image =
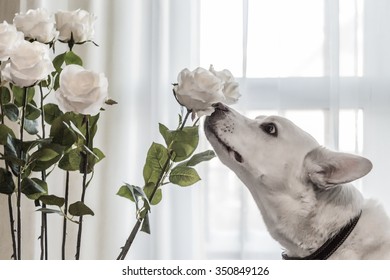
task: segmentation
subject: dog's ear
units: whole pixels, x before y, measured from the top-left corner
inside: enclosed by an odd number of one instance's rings
[[[369,173],[372,168],[372,163],[367,159],[363,157],[346,153],[334,152],[321,147],[313,150],[306,155],[304,163],[305,171],[309,180],[319,187],[322,188],[330,188],[341,184],[350,182],[362,177]]]

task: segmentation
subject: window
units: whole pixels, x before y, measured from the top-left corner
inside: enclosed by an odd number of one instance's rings
[[[200,58],[201,66],[206,68],[212,63],[216,69],[227,68],[238,78],[243,96],[237,105],[238,109],[249,117],[277,114],[288,118],[315,137],[320,144],[347,152],[363,153],[363,131],[364,109],[358,96],[360,79],[363,74],[363,0],[336,1],[314,0],[240,0],[202,0],[200,16]],[[281,248],[269,235],[262,221],[260,213],[245,186],[237,179],[235,175],[218,161],[211,161],[209,168],[210,172],[206,181],[208,187],[204,194],[207,207],[206,216],[207,225],[205,231],[209,258],[257,258],[280,259]]]
[[[318,0],[272,0],[212,0],[208,1],[202,0],[201,5],[201,39],[200,51],[201,65],[207,66],[208,64],[223,65],[234,73],[238,77],[244,76],[249,78],[268,77],[320,77],[329,75],[331,70],[336,66],[341,76],[361,76],[363,69],[362,49],[363,39],[363,0],[330,1]]]

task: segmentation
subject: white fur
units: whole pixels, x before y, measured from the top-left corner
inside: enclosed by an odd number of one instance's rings
[[[354,155],[329,151],[319,145],[315,139],[288,120],[277,116],[262,116],[252,120],[221,104],[217,104],[215,113],[206,119],[205,128],[206,135],[221,161],[236,173],[250,191],[261,213],[269,232],[285,249],[288,256],[303,257],[308,256],[321,246],[324,242],[336,233],[362,210],[361,218],[353,231],[340,248],[332,255],[330,259],[390,259],[390,221],[383,208],[373,201],[364,199],[359,191],[348,183],[367,174],[373,167],[368,159]],[[267,133],[265,127],[270,124],[277,127],[277,135]]]

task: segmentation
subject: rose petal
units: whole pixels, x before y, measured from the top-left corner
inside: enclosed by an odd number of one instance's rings
[[[108,81],[104,74],[86,70],[82,67],[77,65],[69,65],[63,68],[60,78],[60,88],[57,90],[56,95],[60,108],[65,111],[71,111],[82,114],[96,115],[100,110],[108,96]]]

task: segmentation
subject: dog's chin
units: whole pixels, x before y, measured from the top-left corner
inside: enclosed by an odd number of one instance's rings
[[[223,159],[227,157],[231,158],[232,157],[233,157],[235,161],[241,164],[244,162],[242,155],[238,152],[233,149],[224,142],[216,135],[214,133],[214,135],[210,137],[209,135],[208,139],[209,141],[212,145],[217,154],[222,161],[224,161]]]
[[[231,147],[229,144],[222,140],[218,132],[218,126],[217,121],[223,118],[224,113],[217,109],[212,115],[206,118],[204,128],[205,126],[205,133],[208,140],[211,144],[215,150],[218,156],[222,159],[227,156],[232,157],[239,163],[243,163],[244,161],[242,155]]]

